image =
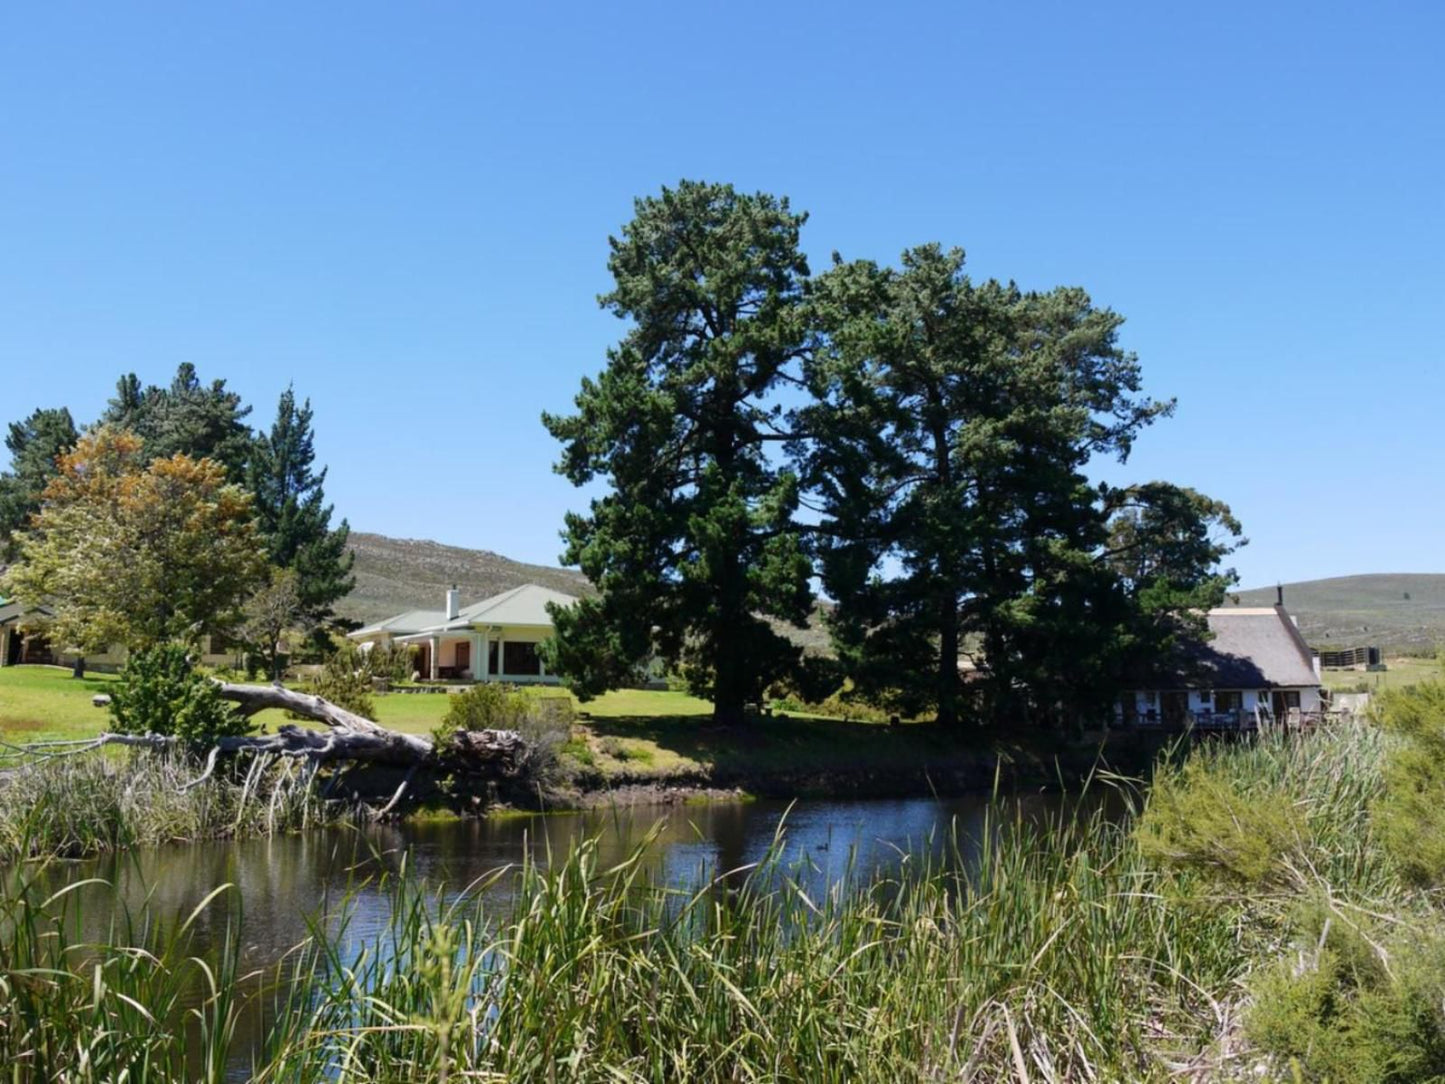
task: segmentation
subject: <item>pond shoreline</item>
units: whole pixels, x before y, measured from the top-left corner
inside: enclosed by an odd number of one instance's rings
[[[1135,778],[1146,778],[1166,740],[1159,735],[1118,732],[1101,741],[1064,743],[1049,751],[1019,747],[1004,749],[962,749],[945,756],[900,763],[840,765],[799,763],[785,768],[710,768],[661,773],[645,771],[583,772],[569,787],[541,795],[514,796],[476,810],[478,816],[519,812],[560,812],[611,807],[664,806],[758,799],[779,800],[831,800],[949,798],[1000,792],[1067,791],[1102,771]]]

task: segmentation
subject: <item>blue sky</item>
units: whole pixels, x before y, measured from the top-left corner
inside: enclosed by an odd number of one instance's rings
[[[267,420],[286,382],[313,400],[330,496],[356,528],[494,550],[518,559],[554,562],[562,513],[583,498],[549,470],[557,449],[537,420],[542,409],[562,410],[622,327],[594,303],[606,286],[606,237],[630,217],[632,198],[689,176],[784,194],[812,214],[803,239],[816,269],[833,252],[892,261],[904,247],[933,240],[966,248],[974,276],[1011,278],[1030,288],[1076,283],[1128,318],[1123,342],[1139,354],[1150,393],[1179,399],[1178,415],[1146,434],[1120,478],[1170,478],[1230,502],[1253,542],[1235,560],[1246,586],[1366,571],[1445,571],[1436,472],[1445,452],[1440,324],[1445,282],[1445,8],[1437,4],[710,4],[57,4],[10,5],[0,17],[0,422],[60,403],[89,421],[126,370],[163,383],[183,360],[231,381]]]

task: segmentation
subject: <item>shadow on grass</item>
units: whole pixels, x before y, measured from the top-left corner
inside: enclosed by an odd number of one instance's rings
[[[638,740],[726,775],[809,773],[828,770],[925,769],[932,764],[950,764],[991,752],[994,743],[987,735],[947,730],[930,723],[912,723],[899,726],[834,719],[773,716],[753,719],[736,727],[716,726],[705,716],[637,716],[591,718],[586,722],[595,737]]]

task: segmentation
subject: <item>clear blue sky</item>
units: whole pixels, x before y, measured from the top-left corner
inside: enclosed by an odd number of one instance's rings
[[[553,562],[562,512],[582,498],[549,470],[557,449],[537,420],[542,409],[562,410],[622,327],[594,304],[606,286],[606,238],[630,216],[632,198],[687,176],[786,194],[812,215],[804,240],[816,268],[834,251],[886,260],[931,239],[967,248],[973,273],[1040,288],[1077,283],[1126,316],[1125,344],[1139,353],[1151,394],[1179,397],[1178,415],[1146,434],[1124,476],[1192,484],[1232,504],[1253,542],[1236,559],[1246,585],[1368,571],[1444,571],[1442,299],[1445,295],[1445,7],[1437,3],[968,3],[795,5],[775,2],[547,5],[455,3],[11,4],[0,17],[0,422],[60,403],[90,421],[123,371],[163,383],[181,360],[232,382],[267,420],[288,380],[314,402],[330,497],[356,528],[495,550],[518,559]]]

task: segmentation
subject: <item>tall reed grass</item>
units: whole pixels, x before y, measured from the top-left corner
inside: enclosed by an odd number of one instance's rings
[[[302,766],[294,762],[266,763],[256,761],[222,769],[199,785],[187,786],[202,773],[195,759],[177,753],[145,751],[112,758],[95,754],[51,759],[11,769],[0,783],[0,863],[39,857],[83,857],[140,845],[281,832],[324,824],[344,816],[350,811],[321,801],[310,787],[296,786]]]

